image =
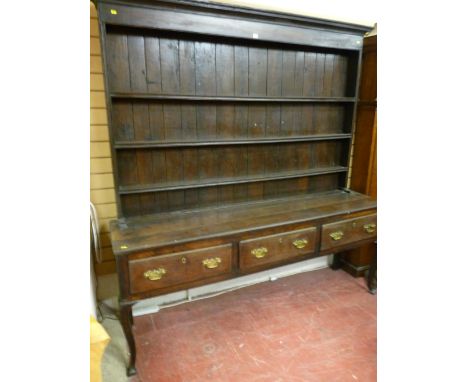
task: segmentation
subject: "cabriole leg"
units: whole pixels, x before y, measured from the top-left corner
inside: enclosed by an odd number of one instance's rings
[[[131,376],[136,374],[135,362],[136,356],[136,350],[135,343],[132,330],[133,323],[132,308],[132,304],[121,303],[120,308],[120,319],[123,329],[128,345],[130,354],[128,367],[127,370],[127,376]]]

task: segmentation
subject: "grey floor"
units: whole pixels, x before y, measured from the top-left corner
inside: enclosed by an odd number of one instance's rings
[[[98,277],[97,293],[97,297],[99,301],[99,309],[103,319],[101,323],[109,335],[111,339],[107,347],[103,356],[101,366],[103,382],[128,382],[129,380],[126,375],[126,366],[128,358],[128,349],[122,328],[118,320],[117,311],[118,302],[117,297],[118,293],[117,280],[116,274],[112,274]]]

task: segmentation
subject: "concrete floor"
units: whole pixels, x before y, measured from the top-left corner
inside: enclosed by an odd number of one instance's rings
[[[101,366],[103,382],[125,382],[129,381],[126,375],[126,366],[128,358],[128,350],[124,334],[117,315],[118,299],[117,300],[118,291],[117,274],[110,274],[112,275],[99,276],[97,283],[97,297],[99,302],[99,310],[103,319],[101,323],[111,338],[103,356]]]
[[[106,349],[102,361],[101,366],[103,382],[125,382],[129,381],[126,375],[126,365],[128,357],[126,341],[119,321],[107,318],[103,320],[102,324],[111,338],[111,340]]]

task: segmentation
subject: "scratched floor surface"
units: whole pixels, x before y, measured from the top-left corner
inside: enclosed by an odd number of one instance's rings
[[[322,269],[252,286],[212,298],[165,309],[158,313],[135,318],[135,334],[137,350],[137,367],[139,374],[131,382],[205,382],[209,381],[244,382],[258,381],[279,382],[299,381],[314,382],[376,381],[376,296],[367,293],[363,279],[354,279],[343,271]]]

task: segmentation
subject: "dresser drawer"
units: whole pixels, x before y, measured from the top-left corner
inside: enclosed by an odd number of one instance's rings
[[[130,289],[131,293],[136,293],[154,290],[207,278],[231,272],[232,268],[232,244],[224,245],[164,255],[129,261]]]
[[[316,236],[316,227],[304,229],[240,241],[239,245],[240,263],[240,269],[243,270],[277,262],[313,252],[315,250]]]
[[[357,218],[344,220],[334,223],[326,224],[322,226],[322,231],[321,250],[324,250],[348,244],[375,237],[377,236],[377,218],[376,214],[373,214]]]

